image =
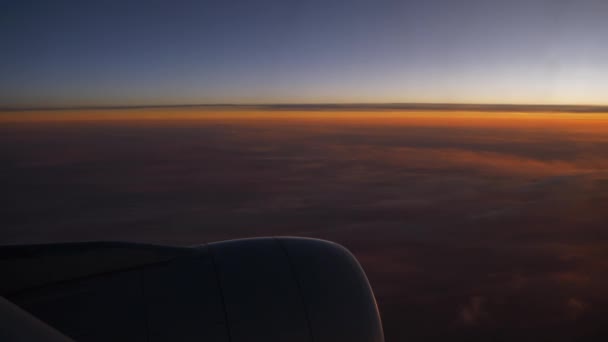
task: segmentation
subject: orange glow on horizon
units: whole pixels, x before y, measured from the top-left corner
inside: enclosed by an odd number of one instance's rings
[[[404,110],[363,110],[359,111],[321,110],[279,110],[237,109],[162,109],[94,110],[30,111],[21,111],[0,113],[0,124],[12,123],[109,122],[132,122],[140,124],[168,124],[172,122],[194,121],[202,123],[225,122],[277,124],[288,123],[323,125],[359,125],[382,126],[393,125],[419,127],[461,127],[519,129],[533,129],[567,131],[578,133],[601,134],[608,133],[608,113],[592,113],[536,112],[532,113],[518,112],[509,112]]]

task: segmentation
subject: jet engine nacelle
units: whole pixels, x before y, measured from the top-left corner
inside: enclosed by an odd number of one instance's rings
[[[0,300],[0,341],[58,341],[62,339],[81,341],[181,341],[230,342],[253,341],[326,342],[383,342],[382,327],[373,293],[362,269],[354,257],[345,248],[327,241],[299,238],[257,238],[221,242],[187,248],[121,243],[80,243],[0,247],[0,294],[9,301]]]

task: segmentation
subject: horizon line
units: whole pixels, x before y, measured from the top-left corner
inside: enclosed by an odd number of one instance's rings
[[[213,103],[191,104],[167,104],[135,105],[97,105],[75,106],[33,106],[29,107],[13,106],[0,106],[0,112],[54,111],[101,110],[135,110],[140,109],[187,108],[227,108],[257,110],[386,110],[446,110],[450,111],[469,110],[502,111],[524,109],[528,111],[561,111],[595,113],[608,112],[608,105],[564,104],[517,104],[495,103],[436,103],[414,102],[391,102],[335,103],[331,102],[325,103]]]

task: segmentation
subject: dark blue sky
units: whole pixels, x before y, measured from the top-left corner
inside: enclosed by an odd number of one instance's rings
[[[0,2],[0,104],[5,106],[108,105],[138,104],[302,102],[442,102],[607,104],[608,84],[608,1],[602,0],[419,0],[415,1],[367,0],[322,0],[112,1],[9,0]]]

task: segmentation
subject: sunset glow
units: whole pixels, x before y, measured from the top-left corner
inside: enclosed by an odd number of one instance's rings
[[[387,341],[534,341],[571,342],[608,341],[608,124],[608,0],[110,0],[4,1],[0,14],[0,245],[85,241],[125,241],[184,246],[260,236],[294,236],[326,239],[346,246],[361,263],[375,293]]]

